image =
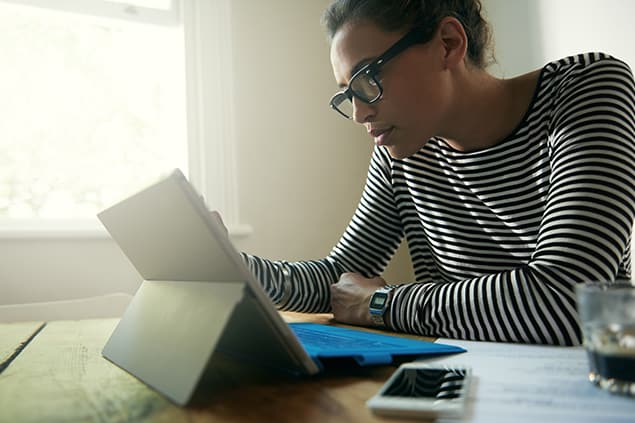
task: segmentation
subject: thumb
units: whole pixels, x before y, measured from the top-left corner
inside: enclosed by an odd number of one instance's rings
[[[215,222],[222,228],[227,236],[228,236],[228,232],[227,228],[224,223],[222,217],[218,211],[212,211],[211,210],[210,215]]]

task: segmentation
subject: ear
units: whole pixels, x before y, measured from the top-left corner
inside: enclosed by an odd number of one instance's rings
[[[444,50],[445,69],[451,69],[463,62],[466,56],[468,43],[466,32],[460,22],[455,17],[446,17],[441,20],[438,29]]]

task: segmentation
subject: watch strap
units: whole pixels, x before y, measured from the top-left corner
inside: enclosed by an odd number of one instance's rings
[[[289,266],[285,263],[282,264],[281,272],[283,276],[282,287],[282,295],[276,304],[276,308],[280,310],[284,308],[289,303],[291,296],[291,270]]]

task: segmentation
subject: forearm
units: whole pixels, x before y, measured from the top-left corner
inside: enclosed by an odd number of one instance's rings
[[[561,280],[550,280],[545,275],[528,266],[510,271],[452,283],[433,283],[405,285],[395,290],[387,321],[390,328],[397,331],[433,336],[486,341],[513,342],[563,345],[576,345],[580,343],[580,331],[575,306],[573,281],[566,283]]]
[[[343,271],[340,265],[329,257],[321,260],[293,262],[268,260],[243,253],[243,258],[274,303],[284,310],[316,313],[331,311],[330,285],[336,282]]]

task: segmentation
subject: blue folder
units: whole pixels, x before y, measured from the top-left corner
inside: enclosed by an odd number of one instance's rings
[[[289,325],[309,355],[322,370],[325,366],[325,361],[336,359],[352,359],[361,366],[382,365],[391,364],[396,361],[422,356],[432,356],[465,352],[463,348],[455,346],[400,337],[335,326],[312,323],[289,323]]]

